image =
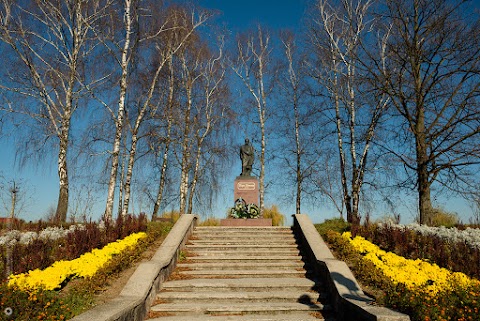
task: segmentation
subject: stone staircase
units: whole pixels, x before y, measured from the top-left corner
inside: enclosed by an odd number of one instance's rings
[[[162,321],[197,320],[249,320],[278,321],[297,320],[334,320],[326,295],[321,292],[321,284],[309,272],[308,266],[303,262],[292,231],[289,227],[197,227],[186,246],[185,257],[181,259],[170,279],[165,282],[150,310],[150,320]]]

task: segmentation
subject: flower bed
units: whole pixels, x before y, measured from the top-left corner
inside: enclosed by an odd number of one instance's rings
[[[355,251],[363,255],[363,260],[369,262],[389,280],[385,286],[386,297],[385,304],[393,308],[409,314],[412,320],[477,320],[480,307],[480,281],[469,277],[462,273],[453,272],[422,260],[411,260],[383,250],[376,245],[357,235],[353,240],[350,233],[346,232],[343,236]],[[363,273],[377,273],[374,271],[363,271]]]
[[[71,233],[73,233],[77,230],[84,230],[86,225],[80,224],[75,225],[71,225],[68,229],[61,227],[48,227],[44,229],[39,232],[31,231],[27,231],[23,232],[18,230],[12,230],[5,233],[4,235],[0,236],[0,246],[8,245],[13,246],[18,243],[21,245],[28,245],[32,243],[36,240],[55,241],[67,237]]]
[[[427,260],[449,270],[464,273],[470,277],[480,279],[480,249],[477,245],[480,240],[480,231],[477,229],[468,228],[464,230],[459,230],[455,228],[438,228],[416,225],[375,224],[371,224],[366,226],[352,227],[352,234],[361,236],[385,250],[391,252],[409,259],[420,259]]]
[[[145,232],[147,228],[147,223],[145,215],[141,215],[137,216],[129,215],[125,217],[119,216],[115,222],[110,222],[106,224],[98,224],[94,222],[86,222],[80,225],[73,225],[67,229],[56,227],[50,227],[42,229],[38,226],[37,232],[33,231],[20,232],[15,230],[6,233],[0,239],[0,282],[6,280],[6,266],[10,261],[10,273],[16,274],[25,273],[31,270],[44,269],[52,265],[57,261],[76,259],[81,255],[90,251],[96,248],[100,248],[110,243],[134,233],[141,232]],[[8,251],[10,255],[8,259],[7,256]],[[35,226],[30,226],[30,228],[35,228]]]
[[[480,250],[480,229],[468,227],[463,230],[460,230],[455,227],[447,228],[443,226],[437,227],[433,227],[425,225],[421,225],[416,223],[411,223],[406,225],[398,224],[386,223],[382,223],[377,225],[381,230],[384,229],[388,232],[390,229],[407,230],[413,231],[423,236],[428,237],[436,237],[441,239],[445,242],[454,243],[463,243],[467,244],[470,248]]]
[[[77,275],[66,278],[56,290],[46,290],[44,285],[37,287],[32,287],[28,290],[21,290],[16,286],[9,286],[5,283],[0,283],[0,320],[13,320],[18,321],[43,320],[47,321],[60,320],[67,320],[81,313],[95,305],[96,294],[104,292],[105,288],[119,272],[128,267],[141,256],[145,249],[156,241],[164,238],[172,228],[172,223],[150,222],[145,228],[148,237],[139,238],[135,244],[133,236],[120,241],[115,241],[99,250],[93,250],[81,257],[85,259],[89,258],[94,260],[94,264],[98,263],[109,254],[118,252],[121,244],[125,245],[130,244],[117,254],[113,254],[108,262],[101,267],[97,266],[97,271],[92,277],[78,277]],[[78,261],[78,270],[86,275],[91,274],[94,269],[90,267],[91,261]],[[107,232],[110,238],[117,233],[110,229],[103,229],[101,239],[107,239]],[[74,239],[82,240],[86,243],[85,236],[74,233],[78,236]],[[128,230],[128,226],[116,224],[116,227],[122,226],[122,233]],[[134,233],[141,237],[145,233]],[[87,230],[94,231],[99,230],[87,228]],[[54,263],[53,265],[59,269],[62,269]],[[75,278],[75,282],[67,282]],[[62,275],[57,270],[57,274]],[[97,255],[103,252],[101,256]]]
[[[54,290],[59,288],[69,279],[76,277],[91,277],[100,269],[115,255],[120,253],[126,249],[135,246],[140,239],[144,238],[148,235],[143,232],[139,232],[126,237],[122,240],[110,243],[101,249],[95,249],[88,253],[82,255],[76,259],[68,261],[57,261],[49,267],[43,270],[36,269],[28,272],[10,276],[8,285],[17,289],[29,291],[41,289],[48,290]]]

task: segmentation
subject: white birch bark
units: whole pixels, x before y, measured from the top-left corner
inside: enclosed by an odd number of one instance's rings
[[[166,112],[167,127],[165,137],[165,143],[161,166],[160,175],[158,183],[158,187],[157,194],[152,215],[152,217],[156,217],[161,203],[163,199],[163,193],[165,185],[166,179],[166,174],[168,163],[168,159],[171,141],[171,134],[173,122],[172,116],[173,110],[173,104],[175,84],[175,77],[173,65],[173,58],[170,54],[169,60],[168,58],[169,76],[168,93],[166,105]]]
[[[189,173],[191,165],[191,139],[190,135],[192,122],[191,117],[193,81],[190,77],[190,72],[187,66],[185,59],[182,60],[183,75],[183,84],[186,96],[187,97],[185,106],[183,111],[184,115],[181,149],[181,171],[179,195],[180,201],[179,214],[184,214],[186,210],[187,204],[189,177]]]
[[[302,164],[302,145],[300,137],[300,124],[299,101],[299,91],[300,81],[294,66],[295,42],[292,35],[285,34],[282,38],[282,42],[284,49],[284,53],[286,57],[288,65],[287,70],[287,81],[290,91],[287,92],[292,95],[291,100],[294,119],[294,126],[293,131],[295,146],[295,175],[296,179],[295,214],[301,214],[302,187],[303,175],[301,166]]]
[[[121,73],[119,93],[119,97],[117,115],[115,122],[115,135],[113,144],[113,148],[111,152],[112,159],[107,194],[106,206],[104,214],[104,220],[108,221],[112,220],[115,191],[119,161],[120,146],[122,139],[122,134],[124,126],[125,109],[125,105],[128,83],[128,76],[130,61],[131,49],[132,25],[135,18],[132,12],[132,4],[133,0],[124,0],[124,18],[125,38],[122,50],[120,63]]]

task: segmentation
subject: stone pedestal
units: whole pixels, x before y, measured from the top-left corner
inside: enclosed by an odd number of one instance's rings
[[[234,186],[234,203],[237,199],[241,198],[245,200],[246,204],[254,204],[259,206],[259,188],[258,179],[253,176],[239,176],[235,179]]]
[[[246,204],[254,204],[259,206],[259,188],[258,179],[253,176],[238,176],[234,182],[234,202],[240,198],[244,200]],[[254,219],[232,218],[228,218],[226,219],[222,219],[220,223],[221,226],[230,226],[234,227],[247,226],[272,226],[272,219],[258,218]]]

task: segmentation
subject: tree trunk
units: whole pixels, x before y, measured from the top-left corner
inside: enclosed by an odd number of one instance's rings
[[[198,176],[200,165],[201,147],[201,143],[200,141],[197,150],[195,160],[195,165],[194,167],[192,180],[189,193],[188,202],[188,208],[187,213],[192,213],[193,209],[193,200],[199,175]]]
[[[118,204],[117,213],[123,215],[123,203],[122,201],[124,196],[125,190],[125,164],[127,156],[126,155],[126,148],[125,135],[123,135],[122,143],[123,147],[123,151],[124,152],[119,155],[119,169],[117,174],[118,186]]]
[[[347,66],[347,86],[349,103],[348,105],[350,120],[349,118],[350,146],[350,153],[352,168],[352,180],[351,207],[350,222],[354,224],[358,224],[360,220],[359,214],[358,212],[360,187],[358,183],[359,173],[359,169],[357,165],[356,138],[356,112],[355,91],[354,84],[355,72],[354,61],[348,60],[344,62]]]
[[[265,131],[266,113],[267,102],[266,101],[266,94],[264,88],[264,67],[265,69],[264,60],[266,57],[261,56],[258,61],[259,65],[258,69],[259,73],[260,97],[261,100],[258,106],[259,119],[260,123],[261,135],[261,146],[260,165],[259,192],[260,199],[259,204],[260,215],[262,216],[264,211],[264,205],[265,183],[264,184],[265,176],[265,163],[266,141]],[[263,43],[262,35],[259,30],[259,36],[260,43],[262,50],[266,48]]]
[[[340,98],[338,92],[334,92],[333,96],[335,108],[336,119],[337,141],[337,145],[339,154],[340,162],[340,169],[341,181],[343,193],[343,198],[347,215],[347,222],[352,223],[354,219],[352,209],[351,203],[351,199],[347,182],[346,169],[346,164],[344,150],[343,146],[342,131],[342,124],[340,108]],[[333,87],[335,91],[337,88],[338,78],[336,70],[334,73],[334,80]],[[336,69],[336,63],[334,60],[333,64]]]
[[[165,149],[163,154],[162,165],[160,173],[159,183],[156,200],[154,206],[152,217],[157,217],[159,208],[162,200],[163,200],[163,194],[166,178],[166,172],[168,161],[168,157],[171,139],[170,134],[171,136],[172,122],[173,122],[172,117],[173,102],[175,85],[175,75],[173,65],[173,58],[171,55],[168,60],[169,74],[169,90],[167,104],[167,129],[166,136]]]
[[[303,181],[301,168],[302,158],[300,141],[299,128],[299,115],[297,103],[297,96],[294,92],[294,102],[295,124],[295,132],[296,154],[296,174],[297,180],[296,178],[297,183],[296,202],[296,214],[301,214],[301,201],[302,185],[302,181]]]
[[[189,156],[187,156],[188,151],[188,147],[184,146],[183,151],[184,155],[182,157],[181,172],[180,193],[180,206],[179,210],[180,214],[185,214],[186,212],[187,201],[188,187],[189,175],[188,170],[189,166],[187,165]]]
[[[137,146],[138,138],[136,133],[133,133],[131,138],[132,142],[131,143],[130,152],[128,158],[128,162],[124,186],[124,198],[123,202],[122,215],[126,216],[128,212],[131,192],[131,181],[133,173],[133,169],[135,161],[136,150]]]
[[[351,200],[351,209],[350,222],[354,224],[360,224],[359,207],[360,186],[359,185],[355,183],[352,187]]]
[[[430,195],[430,186],[428,170],[428,166],[427,147],[425,133],[425,127],[424,108],[418,108],[418,116],[415,131],[416,129],[416,141],[417,175],[417,184],[419,208],[419,218],[420,224],[430,224],[431,222],[432,207]]]
[[[168,156],[170,144],[169,138],[167,138],[167,142],[166,143],[162,161],[162,165],[160,173],[159,183],[156,200],[154,206],[152,217],[153,218],[158,216],[158,211],[160,207],[160,205],[163,199],[163,193],[166,180],[166,172],[168,161]],[[169,121],[167,133],[168,137],[170,135],[171,121]]]
[[[128,83],[128,72],[131,35],[132,31],[132,19],[131,8],[132,4],[131,0],[124,0],[125,14],[124,13],[125,32],[125,42],[122,50],[121,65],[122,72],[120,82],[120,89],[118,107],[118,112],[115,124],[116,130],[113,147],[112,156],[112,163],[108,187],[106,207],[103,220],[108,221],[112,219],[113,206],[116,182],[119,160],[120,145],[121,143],[124,124],[125,102]]]
[[[57,223],[65,222],[67,216],[69,196],[69,183],[67,165],[67,152],[68,148],[69,134],[70,120],[68,116],[67,116],[62,125],[60,139],[58,159],[59,192],[57,207],[55,215],[55,219]]]
[[[183,134],[184,135],[182,145],[181,175],[180,186],[180,214],[185,214],[186,209],[187,205],[187,198],[189,181],[190,157],[189,139],[190,131],[190,105],[191,101],[189,100],[185,116],[185,126]]]
[[[264,115],[266,113],[262,110],[260,112],[261,140],[261,144],[260,165],[259,190],[259,203],[260,215],[263,215],[264,207],[264,194],[265,186],[264,182],[265,178],[265,152],[266,148],[265,127]]]
[[[418,186],[419,202],[420,224],[425,224],[430,225],[432,222],[432,209],[433,209],[430,196],[430,185],[428,181],[428,175],[425,175],[425,169],[419,168],[417,172],[418,178]]]

